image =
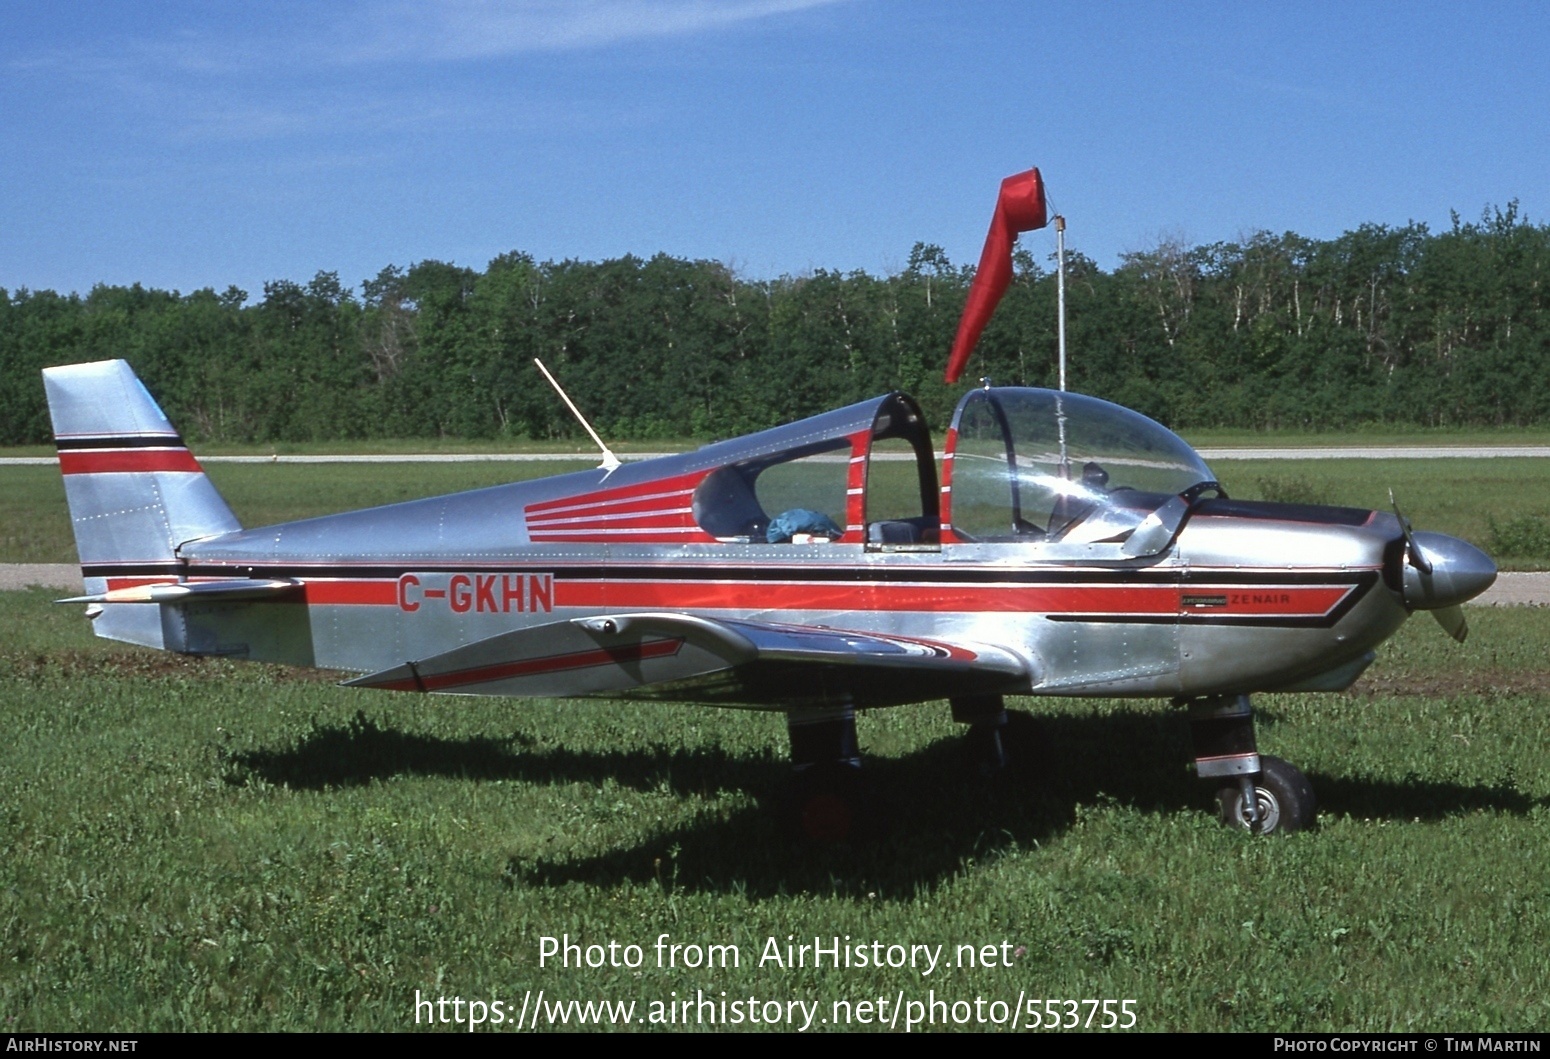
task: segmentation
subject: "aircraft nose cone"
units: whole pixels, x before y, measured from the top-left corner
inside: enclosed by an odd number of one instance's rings
[[[1415,544],[1425,560],[1431,564],[1431,573],[1424,573],[1413,564],[1406,561],[1403,570],[1403,596],[1406,606],[1412,609],[1434,610],[1458,605],[1481,594],[1494,583],[1497,573],[1496,565],[1484,552],[1465,541],[1442,534],[1422,531],[1414,533]]]

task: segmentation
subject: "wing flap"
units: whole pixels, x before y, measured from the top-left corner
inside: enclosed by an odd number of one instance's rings
[[[460,694],[573,697],[594,695],[648,698],[737,706],[782,708],[823,704],[888,705],[954,695],[1026,688],[1031,675],[1027,662],[1010,651],[985,645],[667,613],[631,613],[565,621],[505,633],[428,658],[349,680],[347,686]]]

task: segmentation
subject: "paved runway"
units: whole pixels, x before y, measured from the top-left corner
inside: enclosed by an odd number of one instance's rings
[[[1550,606],[1550,572],[1512,573],[1501,573],[1493,587],[1470,604],[1492,606]],[[77,593],[82,591],[82,581],[77,566],[63,564],[0,564],[0,590],[16,590],[36,586]]]
[[[1513,457],[1550,458],[1550,446],[1385,446],[1368,447],[1246,448],[1201,448],[1197,450],[1206,462],[1261,459],[1284,460],[1361,459],[1480,459]]]

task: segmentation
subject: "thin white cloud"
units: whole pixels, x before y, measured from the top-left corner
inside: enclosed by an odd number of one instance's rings
[[[601,48],[637,40],[690,35],[841,2],[846,0],[447,0],[435,5],[398,3],[368,9],[379,27],[351,57],[359,60],[408,59],[436,61],[490,58],[521,53]]]
[[[362,66],[458,62],[535,53],[618,47],[637,41],[705,34],[851,0],[443,0],[439,3],[411,3],[406,0],[358,0],[342,18],[331,12],[311,22],[273,17],[234,35],[206,22],[158,37],[101,39],[70,49],[41,50],[0,60],[0,74],[56,84],[97,111],[117,109],[142,130],[154,130],[172,141],[254,141],[301,137],[347,129],[381,132],[470,122],[466,106],[444,88],[358,77]],[[567,128],[595,121],[583,105],[551,100],[532,107],[515,88],[505,104],[489,98],[479,113],[509,130],[514,124]],[[609,124],[642,119],[638,111],[610,107]]]
[[[330,134],[367,128],[377,133],[431,127],[455,118],[461,111],[451,100],[423,96],[405,97],[402,93],[389,97],[336,90],[326,92],[251,100],[236,93],[217,93],[183,104],[176,116],[167,120],[168,135],[180,141],[254,141]]]

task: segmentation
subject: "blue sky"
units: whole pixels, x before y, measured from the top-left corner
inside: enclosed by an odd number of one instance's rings
[[[555,259],[667,254],[724,261],[754,278],[819,269],[897,271],[917,240],[943,245],[956,263],[976,261],[1001,177],[1040,165],[1055,207],[1069,217],[1069,243],[1106,267],[1167,237],[1207,243],[1266,229],[1327,238],[1363,223],[1448,225],[1452,209],[1469,219],[1514,199],[1535,223],[1550,209],[1550,9],[1538,4],[999,3],[862,0],[497,0],[298,2],[16,3],[0,8],[0,287],[86,291],[101,281],[190,290],[235,284],[259,297],[266,279],[305,280],[324,269],[355,285],[385,266],[438,258],[477,268],[510,249]],[[1022,237],[1039,257],[1054,249],[1049,232]]]

